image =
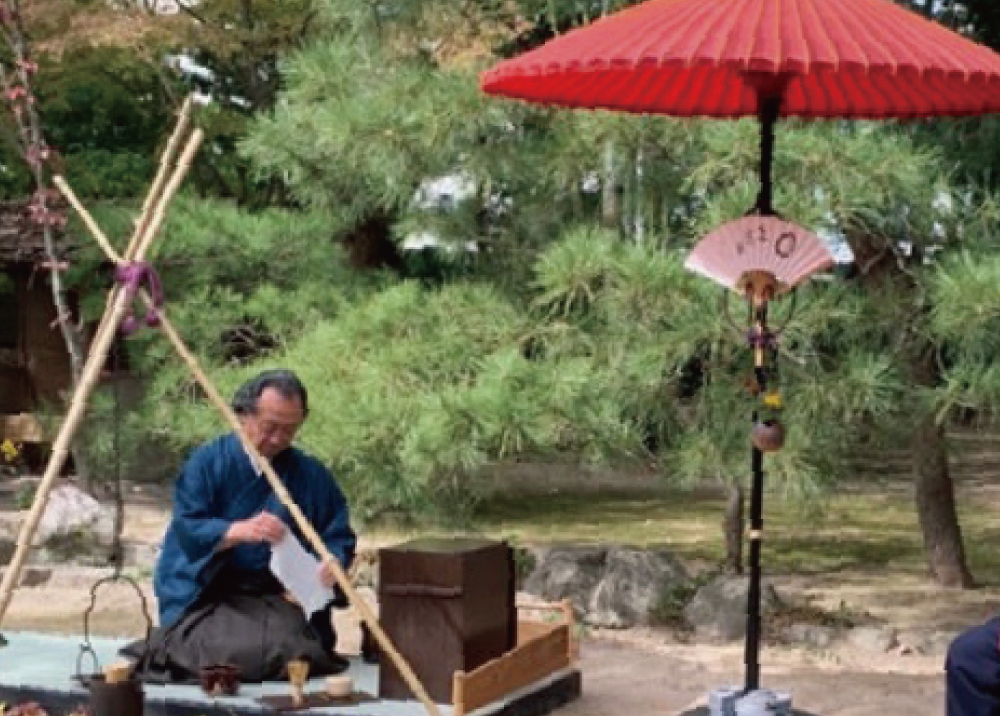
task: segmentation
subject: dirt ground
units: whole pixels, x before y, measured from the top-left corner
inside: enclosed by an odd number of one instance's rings
[[[815,577],[768,576],[780,594],[808,596],[829,609],[846,608],[863,611],[898,631],[899,644],[886,653],[839,639],[824,649],[800,645],[766,644],[761,655],[763,686],[792,693],[795,709],[814,716],[938,716],[943,713],[944,687],[941,669],[948,641],[958,630],[991,616],[1000,604],[1000,589],[957,591],[934,587],[928,581],[891,574],[843,572]],[[743,644],[712,645],[681,639],[668,629],[639,628],[619,631],[591,631],[583,634],[580,663],[585,693],[580,700],[558,711],[565,716],[680,715],[704,703],[709,690],[743,683]],[[79,635],[94,579],[106,573],[98,569],[56,565],[44,585],[19,587],[3,621],[3,631],[30,629]],[[101,591],[90,620],[93,633],[134,636],[141,634],[144,623],[138,598],[128,586],[113,586]],[[133,546],[156,545],[164,528],[169,508],[161,494],[136,494],[129,509],[125,537]],[[357,632],[351,612],[338,615],[344,651],[356,650]],[[154,608],[149,582],[151,564],[141,564],[128,571],[140,581],[150,611]],[[15,515],[10,506],[3,504],[9,518]]]

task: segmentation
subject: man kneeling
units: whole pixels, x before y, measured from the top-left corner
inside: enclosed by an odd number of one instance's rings
[[[292,519],[234,432],[199,447],[186,462],[176,485],[172,518],[154,576],[154,588],[159,610],[159,626],[148,640],[129,645],[122,653],[136,659],[136,676],[150,682],[196,683],[203,667],[228,663],[238,668],[243,683],[283,679],[288,660],[308,659],[312,676],[342,672],[348,663],[335,653],[336,637],[332,624],[331,608],[345,605],[342,595],[308,617],[289,597],[269,569],[271,547],[288,533],[303,541]],[[356,544],[344,496],[327,468],[291,444],[308,411],[307,391],[295,375],[286,371],[270,371],[248,382],[237,392],[233,406],[250,441],[264,458],[268,459],[292,497],[346,571],[353,560]],[[333,573],[325,564],[320,576],[326,587],[333,587]]]

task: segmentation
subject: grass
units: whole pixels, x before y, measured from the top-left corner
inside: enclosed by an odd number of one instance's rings
[[[482,533],[521,542],[570,542],[577,543],[620,542],[648,548],[663,547],[672,550],[682,559],[717,564],[724,556],[722,521],[725,499],[702,491],[664,490],[648,494],[620,492],[577,494],[570,492],[497,495],[482,505],[478,513],[477,526]],[[914,505],[908,489],[866,487],[829,496],[822,503],[807,510],[768,495],[764,504],[764,537],[762,559],[771,573],[819,574],[848,570],[926,574],[926,563]],[[1000,514],[996,500],[974,493],[961,496],[959,511],[970,567],[982,585],[1000,586],[1000,552],[995,547],[1000,541]]]

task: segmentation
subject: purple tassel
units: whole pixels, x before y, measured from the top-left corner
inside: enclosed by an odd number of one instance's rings
[[[139,330],[143,325],[154,328],[162,325],[159,311],[163,303],[162,285],[157,274],[149,262],[133,262],[128,264],[119,265],[116,270],[116,280],[124,286],[126,293],[126,303],[128,307],[128,311],[121,324],[121,331],[127,335]],[[138,320],[131,310],[136,294],[145,281],[154,306],[147,311],[143,324]]]

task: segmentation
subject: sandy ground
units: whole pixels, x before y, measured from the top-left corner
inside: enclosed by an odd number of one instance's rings
[[[846,572],[816,577],[773,576],[772,580],[780,594],[809,596],[818,604],[834,609],[841,604],[867,613],[898,630],[900,644],[888,652],[877,652],[840,640],[823,649],[808,646],[767,644],[762,653],[762,684],[769,689],[792,692],[795,709],[818,716],[938,716],[943,713],[944,688],[941,668],[948,641],[955,632],[994,613],[1000,603],[1000,589],[959,591],[937,588],[925,581],[891,574]],[[743,683],[743,644],[719,645],[686,642],[667,629],[644,628],[612,632],[590,632],[583,634],[580,663],[584,681],[584,698],[558,712],[567,716],[680,714],[702,704],[711,689]],[[56,566],[45,585],[19,587],[3,620],[3,630],[30,629],[80,635],[84,611],[91,605],[91,585],[105,572],[92,568]],[[141,635],[144,625],[140,600],[128,584],[102,587],[89,620],[93,634]],[[133,544],[155,544],[164,529],[168,507],[160,497],[140,496],[130,508],[125,538]],[[344,651],[356,650],[357,632],[352,612],[339,615]],[[155,607],[149,587],[150,565],[139,565],[128,570],[138,580],[150,611]]]

